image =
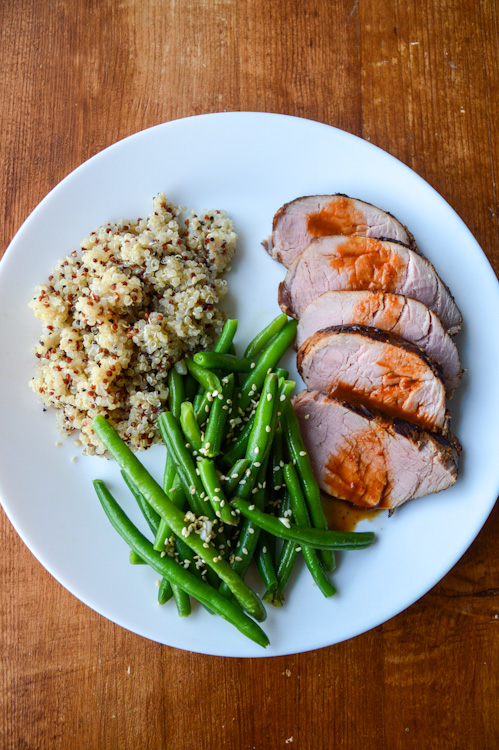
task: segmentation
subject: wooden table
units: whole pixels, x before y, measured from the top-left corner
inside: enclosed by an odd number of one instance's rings
[[[292,114],[322,121],[354,133],[389,151],[418,172],[446,198],[469,226],[495,268],[499,272],[496,177],[499,173],[498,6],[493,0],[421,2],[414,0],[276,0],[269,2],[242,0],[4,0],[0,5],[1,109],[0,188],[2,211],[0,254],[38,201],[71,170],[111,143],[148,126],[189,115],[230,110],[258,110]],[[223,659],[185,653],[147,641],[116,626],[87,608],[58,584],[33,557],[1,513],[0,604],[1,652],[0,687],[0,748],[176,748],[195,749],[352,748],[496,748],[499,743],[498,686],[498,556],[499,510],[497,506],[477,539],[453,570],[429,593],[398,617],[354,640],[312,653],[264,660]]]

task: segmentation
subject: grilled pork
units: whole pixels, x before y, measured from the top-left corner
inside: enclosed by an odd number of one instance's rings
[[[314,240],[292,263],[283,282],[279,285],[279,303],[284,312],[296,318],[300,318],[307,305],[317,297],[328,291],[380,291],[399,294],[418,300],[424,304],[438,316],[449,334],[454,334],[460,329],[462,317],[451,294],[429,261],[418,253],[399,243],[364,237],[325,236]]]
[[[451,397],[461,378],[461,369],[458,351],[454,342],[444,329],[438,317],[421,302],[401,295],[380,292],[364,291],[337,291],[324,293],[309,303],[303,312],[297,329],[296,348],[299,349],[309,337],[317,331],[331,326],[346,325],[357,325],[366,326],[397,334],[421,348],[441,366],[447,397]]]
[[[442,436],[430,433],[400,420],[381,416],[361,406],[356,406],[332,399],[316,391],[303,391],[294,398],[293,405],[299,420],[302,434],[319,485],[327,493],[365,508],[396,508],[408,500],[444,490],[456,483],[460,446],[452,435]]]
[[[357,235],[398,240],[416,249],[413,237],[403,225],[391,215],[372,205],[344,195],[338,194],[302,197],[284,205],[274,216],[272,236],[266,241],[262,243],[272,257],[282,263],[288,268],[301,251],[307,247],[314,238],[329,235],[342,235],[346,236]]]
[[[298,369],[307,387],[312,390],[317,390],[331,397],[363,404],[429,429],[445,429],[447,420],[444,388],[439,366],[424,354],[422,350],[393,333],[389,333],[366,327],[354,326],[335,326],[317,332],[311,336],[299,350],[297,358]]]

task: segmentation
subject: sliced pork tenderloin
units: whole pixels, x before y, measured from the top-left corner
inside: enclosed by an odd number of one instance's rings
[[[340,194],[334,195],[321,195],[302,197],[284,205],[274,216],[272,236],[262,243],[270,255],[288,268],[301,251],[307,247],[314,238],[329,235],[361,235],[369,237],[393,239],[400,241],[416,249],[414,238],[402,224],[390,214],[368,203]]]
[[[302,391],[292,401],[299,420],[303,438],[315,475],[322,490],[331,495],[368,509],[382,508],[393,509],[409,500],[445,490],[456,482],[460,447],[453,435],[448,434],[445,438],[438,434],[432,434],[400,420],[387,418],[362,407],[331,399],[317,391]]]
[[[375,408],[389,415],[401,418],[431,430],[446,430],[447,418],[444,387],[439,366],[420,349],[395,334],[359,326],[334,326],[314,333],[301,347],[297,356],[298,369],[308,389],[319,391],[331,397],[363,404],[370,408]]]
[[[422,349],[441,366],[447,396],[449,399],[460,382],[462,372],[457,348],[453,340],[445,330],[437,316],[421,302],[396,294],[367,291],[339,291],[324,293],[309,303],[303,312],[299,322],[295,345],[298,350],[309,337],[317,331],[331,326],[346,325],[357,325],[366,326],[397,334]]]
[[[449,334],[457,333],[461,326],[462,318],[458,308],[450,292],[428,260],[400,243],[363,237],[328,236],[316,239],[294,260],[279,288],[279,305],[289,315],[299,319],[310,302],[327,291],[359,291],[366,290],[400,294],[420,301],[433,311],[440,319]]]

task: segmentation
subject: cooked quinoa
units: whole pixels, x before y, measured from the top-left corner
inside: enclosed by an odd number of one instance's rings
[[[82,242],[80,250],[59,261],[47,282],[36,288],[30,307],[45,327],[34,352],[39,362],[30,385],[45,406],[57,408],[57,425],[65,437],[77,429],[86,454],[103,454],[104,449],[90,428],[96,414],[105,415],[132,449],[143,450],[159,440],[156,419],[168,396],[167,372],[176,362],[195,351],[209,346],[222,327],[224,316],[217,306],[228,288],[221,276],[232,260],[237,238],[232,220],[222,211],[212,210],[184,217],[184,208],[175,206],[161,193],[153,201],[153,211],[147,218],[103,225]]]

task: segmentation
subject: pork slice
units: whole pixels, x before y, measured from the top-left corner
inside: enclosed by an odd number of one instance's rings
[[[279,305],[289,315],[299,319],[310,302],[327,291],[379,291],[400,294],[420,301],[437,315],[450,335],[456,333],[461,327],[462,317],[450,292],[428,260],[401,243],[364,237],[329,236],[316,239],[294,260],[279,288]]]
[[[262,243],[272,257],[282,263],[288,268],[300,252],[307,247],[314,238],[329,235],[357,235],[398,240],[417,250],[413,236],[395,217],[371,204],[340,194],[334,195],[321,195],[302,197],[286,204],[278,210],[273,219],[273,229],[271,237]]]
[[[298,417],[305,446],[309,455],[314,473],[322,490],[331,495],[365,508],[396,508],[406,501],[444,490],[454,484],[457,478],[460,447],[456,439],[449,433],[445,438],[437,434],[432,434],[400,420],[387,418],[361,407],[332,399],[316,391],[302,391],[293,400],[293,406]]]
[[[331,397],[357,402],[432,430],[446,429],[447,417],[444,388],[439,366],[420,349],[395,334],[360,326],[333,326],[315,333],[302,345],[297,356],[298,369],[308,389],[319,391]]]
[[[381,292],[365,291],[338,291],[325,293],[310,302],[303,312],[299,322],[295,346],[298,350],[309,337],[317,331],[331,326],[346,325],[361,325],[395,333],[424,350],[434,360],[440,364],[448,399],[452,396],[455,389],[460,383],[462,372],[457,348],[453,340],[445,330],[437,316],[421,302],[401,295]]]

